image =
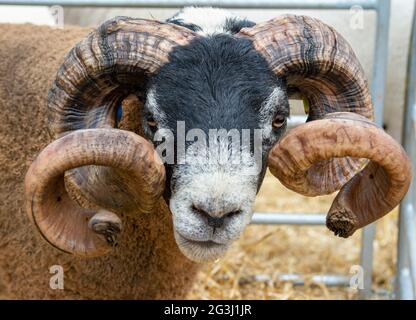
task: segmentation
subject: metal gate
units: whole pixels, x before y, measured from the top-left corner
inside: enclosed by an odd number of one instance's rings
[[[286,9],[330,9],[347,10],[354,6],[359,6],[365,10],[374,10],[377,14],[377,18],[373,73],[371,91],[375,108],[375,121],[378,125],[382,126],[387,70],[389,22],[390,16],[390,0],[235,0],[0,0],[0,4],[21,5],[43,5],[50,6],[54,5],[88,7],[142,7],[173,8],[191,5],[223,7],[229,8]],[[415,177],[409,192],[400,207],[400,219],[398,249],[398,260],[396,286],[396,297],[402,299],[413,299],[416,293],[416,212]],[[416,96],[415,92],[416,86],[416,23],[414,20],[409,66],[407,100],[403,136],[403,143],[410,156],[415,167]],[[325,225],[326,214],[316,214],[268,213],[256,212],[253,217],[252,224]],[[364,270],[364,289],[359,291],[359,298],[364,299],[371,298],[372,290],[373,250],[373,243],[375,235],[375,224],[372,224],[363,229],[362,234],[360,263]],[[328,285],[349,285],[349,276],[325,274],[316,276],[313,280],[322,282]],[[283,278],[288,280],[302,282],[302,275],[296,274],[286,274]],[[304,122],[305,117],[293,117],[288,126],[297,125]]]
[[[396,297],[399,299],[416,299],[416,177],[414,172],[411,188],[408,193],[400,205],[399,230],[398,253],[398,258],[396,278]],[[404,147],[412,160],[413,170],[416,168],[416,6],[413,16],[413,24],[410,44],[409,47],[409,54],[406,89],[406,98],[402,137]]]

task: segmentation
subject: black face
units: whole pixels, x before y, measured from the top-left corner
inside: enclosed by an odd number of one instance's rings
[[[240,131],[244,129],[263,129],[277,117],[286,118],[289,114],[289,110],[284,83],[271,72],[265,59],[255,51],[250,40],[238,38],[228,35],[222,34],[209,37],[200,37],[193,41],[190,45],[176,48],[170,55],[170,60],[151,81],[149,86],[155,94],[157,106],[164,113],[159,118],[150,110],[145,110],[145,119],[150,120],[150,124],[155,121],[155,126],[144,125],[147,134],[151,137],[156,129],[162,127],[171,129],[176,135],[177,121],[184,121],[186,131],[195,128],[201,129],[208,134],[210,129],[236,129]],[[264,153],[274,144],[284,130],[284,126],[273,128],[271,133],[263,137]],[[276,105],[268,106],[273,110],[266,110],[267,115],[261,110],[276,88],[280,89],[282,96],[276,101]]]
[[[195,149],[195,139],[184,143],[187,156],[186,161],[181,163],[181,156],[176,148],[175,162],[166,165],[168,182],[166,195],[173,217],[176,241],[184,254],[194,260],[212,259],[219,256],[242,231],[250,220],[255,196],[262,181],[267,163],[267,153],[284,131],[289,110],[285,86],[282,80],[276,78],[270,70],[266,61],[253,48],[249,40],[223,34],[207,37],[198,37],[190,45],[176,48],[170,55],[170,62],[161,68],[158,74],[150,80],[144,112],[144,128],[147,135],[154,140],[157,129],[168,129],[177,147],[183,137],[177,128],[179,122],[183,123],[185,132],[196,129],[207,137],[206,146],[211,149],[210,131],[223,129],[227,132],[237,132],[240,139],[238,147],[241,155],[253,157],[241,157],[242,163],[232,163],[232,157],[225,163],[216,155],[208,160],[200,149]],[[232,138],[226,137],[218,148],[226,153],[231,149]],[[243,144],[243,130],[249,133],[249,144]],[[197,157],[188,162],[188,153]],[[260,144],[255,141],[256,131],[258,139],[260,132]],[[260,161],[255,157],[260,153]]]

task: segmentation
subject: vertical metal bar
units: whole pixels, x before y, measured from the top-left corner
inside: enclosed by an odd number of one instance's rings
[[[414,299],[416,292],[416,211],[415,213],[416,208],[410,203],[411,199],[409,194],[402,202],[400,206],[399,225],[399,236],[397,252],[398,256],[397,259],[395,296],[396,298],[402,300]]]
[[[255,212],[252,219],[251,224],[274,225],[311,225],[324,226],[326,222],[326,214],[318,214],[296,213],[275,213]]]
[[[376,37],[374,53],[374,59],[373,74],[371,90],[375,111],[375,120],[377,124],[382,125],[383,121],[383,111],[385,96],[385,88],[387,72],[388,46],[390,7],[390,0],[379,0],[377,8],[377,18]],[[359,299],[368,299],[371,297],[372,283],[373,259],[373,244],[376,230],[375,223],[373,223],[362,230],[362,244],[360,261],[364,271],[364,288],[359,291]]]
[[[410,274],[410,270],[407,268],[403,268],[399,270],[398,271],[396,277],[396,288],[400,288],[399,289],[398,293],[397,290],[395,296],[396,299],[405,300],[414,300],[415,298],[414,293],[413,295],[412,280]]]
[[[416,295],[416,282],[415,269],[416,249],[413,248],[415,244],[410,242],[416,237],[415,233],[416,215],[416,178],[414,173],[412,181],[412,184],[408,193],[403,200],[400,206],[399,223],[399,232],[397,265],[396,294],[396,298],[401,299],[413,299]],[[406,85],[406,97],[403,124],[402,139],[404,147],[412,160],[413,168],[416,168],[416,130],[413,122],[416,115],[416,20],[416,7],[414,7],[413,20],[411,38],[409,46],[409,52]],[[401,277],[406,277],[408,282],[404,282]]]
[[[402,235],[402,241],[399,245],[398,251],[399,256],[402,260],[398,265],[396,282],[398,282],[396,297],[400,299],[413,299],[416,294],[416,208],[410,203],[411,199],[411,195],[408,194],[408,197],[401,203],[400,219],[403,223],[403,227],[400,231]],[[413,203],[415,200],[413,197]]]
[[[388,44],[389,36],[390,4],[390,0],[379,0],[379,4],[377,10],[376,38],[374,52],[374,61],[372,82],[371,89],[372,97],[375,109],[375,122],[381,126],[383,123],[383,112],[385,97],[385,89],[387,74]]]
[[[406,221],[403,209],[403,204],[400,205],[399,222],[399,228],[397,250],[397,265],[396,269],[395,290],[395,299],[405,300],[409,299],[411,289],[409,287],[410,278],[409,263],[408,248],[407,244],[406,227]]]
[[[416,292],[416,207],[406,201],[403,207],[406,224],[405,232],[407,237],[407,241],[409,268],[411,279],[411,285],[413,289],[413,292]]]
[[[376,228],[375,227],[375,223],[363,228],[362,234],[361,245],[360,264],[364,271],[364,278],[363,289],[359,289],[359,299],[367,299],[371,298],[372,290],[372,283],[373,261],[373,243],[374,241]]]

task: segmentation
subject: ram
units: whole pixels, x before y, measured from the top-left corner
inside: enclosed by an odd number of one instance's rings
[[[286,15],[258,24],[212,9],[185,9],[166,22],[122,17],[111,19],[89,33],[81,28],[50,29],[45,27],[0,25],[0,95],[1,111],[0,134],[0,286],[4,296],[12,298],[181,298],[187,293],[200,263],[221,257],[233,241],[238,238],[252,217],[254,201],[267,168],[288,188],[308,196],[328,194],[340,189],[328,214],[327,225],[336,234],[345,237],[389,212],[406,193],[410,179],[409,160],[400,146],[372,122],[373,108],[364,73],[350,46],[335,30],[315,19],[303,16]],[[308,122],[284,134],[289,113],[288,97],[300,95],[309,102]],[[49,288],[49,267],[62,266],[64,273],[64,291]],[[216,22],[209,26],[197,19]],[[216,129],[227,134],[212,136]],[[207,136],[210,143],[201,143]]]

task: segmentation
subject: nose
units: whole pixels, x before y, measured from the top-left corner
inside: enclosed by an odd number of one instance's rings
[[[207,221],[208,225],[214,228],[219,228],[223,226],[225,219],[241,213],[241,210],[237,209],[231,210],[224,210],[224,212],[219,214],[217,211],[217,213],[211,212],[207,210],[200,207],[201,206],[192,205],[192,210],[196,213],[207,219]]]

